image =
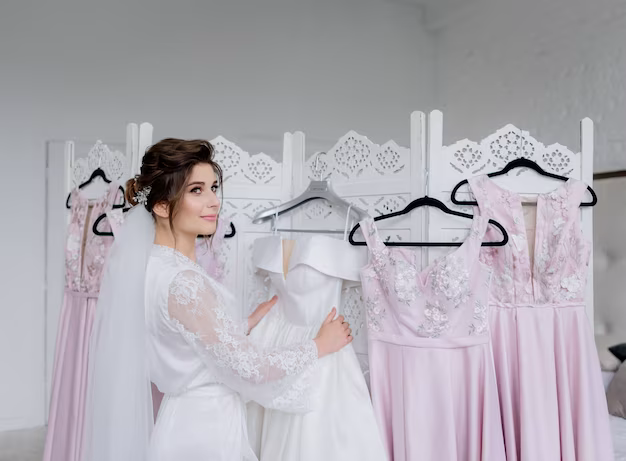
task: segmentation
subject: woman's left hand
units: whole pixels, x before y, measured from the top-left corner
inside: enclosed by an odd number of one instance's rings
[[[248,333],[256,326],[271,309],[276,303],[278,298],[275,294],[271,299],[267,301],[260,304],[252,313],[248,318]]]

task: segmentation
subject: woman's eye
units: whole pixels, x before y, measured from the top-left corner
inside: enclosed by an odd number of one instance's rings
[[[211,188],[211,189],[215,194],[218,191],[219,187],[220,186],[214,185]]]
[[[200,194],[202,191],[203,190],[199,187],[195,187],[189,192],[196,194]]]

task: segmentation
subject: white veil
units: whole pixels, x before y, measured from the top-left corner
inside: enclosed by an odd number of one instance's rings
[[[82,461],[147,461],[150,436],[154,424],[151,391],[146,350],[145,303],[145,280],[146,268],[155,235],[155,226],[152,216],[142,204],[131,209],[111,248],[102,281],[90,347],[86,425]]]

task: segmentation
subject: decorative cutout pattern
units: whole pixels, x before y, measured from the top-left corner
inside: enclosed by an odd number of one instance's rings
[[[461,173],[470,172],[474,172],[479,167],[483,165],[485,157],[483,153],[481,146],[473,141],[463,140],[448,148],[452,154],[451,165]]]
[[[252,185],[256,184],[265,185],[270,185],[279,184],[280,178],[279,174],[281,166],[267,155],[263,153],[256,154],[251,156],[245,151],[238,146],[223,137],[220,136],[210,141],[215,149],[215,158],[217,163],[223,168],[224,183],[235,184]]]
[[[375,144],[366,137],[351,131],[345,135],[324,155],[313,156],[307,160],[307,179],[312,180],[318,180],[320,176],[324,179],[329,178],[337,182],[365,181],[369,179],[384,179],[401,176],[406,177],[409,173],[410,150],[397,144],[393,141],[389,141],[382,145]]]
[[[275,206],[279,204],[278,200],[269,200],[233,199],[224,199],[220,213],[233,222],[242,226],[249,226],[250,222],[257,213],[267,208]]]
[[[223,171],[223,179],[225,183],[227,180],[236,179],[240,172],[241,160],[244,154],[243,150],[223,137],[220,136],[210,141],[215,149],[215,159],[221,167]]]
[[[522,148],[523,144],[521,131],[511,125],[508,125],[483,141],[483,145],[488,149],[487,151],[494,165],[505,165],[512,160],[522,156]]]
[[[565,147],[559,144],[555,144],[549,147],[542,153],[542,162],[548,168],[545,168],[558,174],[567,176],[571,173],[573,165],[571,160],[575,155]]]
[[[333,213],[332,205],[323,200],[315,200],[306,204],[302,207],[302,211],[305,217],[310,220],[324,220],[331,216]]]
[[[335,161],[335,171],[343,176],[347,179],[358,178],[370,163],[370,156],[372,149],[373,143],[366,138],[361,136],[354,132],[350,132],[340,140],[330,152]]]
[[[355,339],[362,333],[365,322],[365,318],[360,287],[352,287],[343,289],[342,306],[342,312],[346,321],[348,321],[352,330],[352,335]]]
[[[90,150],[86,157],[75,160],[72,171],[72,175],[71,179],[73,188],[87,180],[95,169],[100,168],[104,171],[107,177],[113,181],[120,181],[126,176],[128,169],[128,162],[125,154],[119,151],[113,151],[99,139]]]
[[[251,157],[247,163],[247,173],[243,174],[249,181],[255,184],[269,184],[276,176],[277,165],[273,160],[264,153],[261,153]]]
[[[509,124],[484,139],[479,143],[465,139],[442,149],[451,167],[465,177],[497,170],[502,168],[511,161],[518,158],[526,158],[536,162],[547,171],[562,175],[570,175],[574,168],[574,158],[578,155],[559,143],[547,147],[533,137],[526,131],[521,130]],[[433,173],[434,177],[442,173],[434,168]]]
[[[373,167],[380,175],[393,174],[398,173],[404,169],[405,165],[403,162],[403,157],[402,148],[392,141],[389,141],[380,147],[373,157]]]

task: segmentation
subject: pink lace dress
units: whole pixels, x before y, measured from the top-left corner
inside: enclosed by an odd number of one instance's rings
[[[552,192],[538,195],[533,260],[531,264],[524,213],[520,196],[499,186],[486,176],[479,176],[468,181],[482,214],[497,220],[508,230],[511,242],[503,248],[483,248],[480,259],[494,270],[490,300],[490,323],[507,456],[507,461],[612,460],[613,454],[607,408],[600,368],[592,331],[585,310],[585,297],[590,248],[581,231],[579,205],[586,191],[585,183],[571,179]]]
[[[59,321],[56,344],[48,428],[43,461],[79,461],[81,456],[87,379],[89,344],[104,264],[113,239],[109,237],[97,236],[92,231],[93,222],[104,212],[109,211],[116,202],[122,199],[118,197],[119,185],[111,182],[108,192],[99,199],[89,200],[78,188],[71,193],[71,217],[66,245],[66,288]]]
[[[196,243],[196,256],[197,264],[205,270],[207,274],[215,280],[219,282],[223,281],[225,266],[225,260],[219,257],[222,246],[225,236],[230,229],[230,221],[221,218],[218,222],[215,234],[210,241],[203,239],[198,239]],[[121,209],[118,208],[107,211],[107,218],[110,224],[113,234],[118,234],[124,222],[125,215]],[[153,413],[155,421],[162,403],[164,395],[155,384],[152,384]]]
[[[505,458],[493,360],[489,337],[487,310],[490,270],[479,262],[479,250],[488,220],[477,215],[474,220],[470,234],[461,247],[434,262],[423,271],[418,270],[421,252],[401,248],[385,247],[371,218],[360,223],[370,252],[370,263],[361,272],[368,331],[371,393],[375,412],[389,459],[396,461],[501,461]]]

